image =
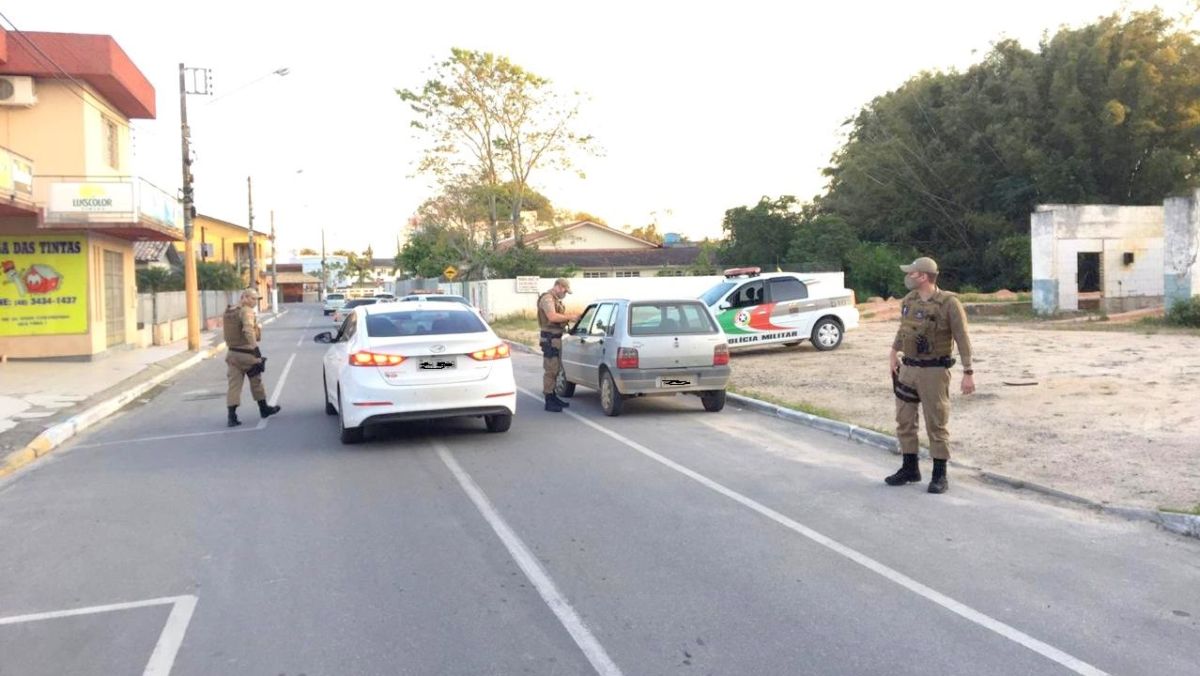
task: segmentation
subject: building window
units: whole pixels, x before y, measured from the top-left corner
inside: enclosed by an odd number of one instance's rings
[[[621,278],[633,278],[640,277],[640,271],[616,271],[616,277]]]
[[[586,271],[582,273],[584,278],[606,278],[610,275],[606,272],[588,272]]]
[[[119,139],[119,129],[117,123],[110,118],[104,117],[103,121],[105,129],[105,155],[108,166],[115,170],[120,170]]]

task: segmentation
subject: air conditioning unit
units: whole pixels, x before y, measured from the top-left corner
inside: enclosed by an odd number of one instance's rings
[[[34,82],[33,78],[28,76],[0,76],[0,105],[7,106],[18,106],[29,107],[37,104]]]

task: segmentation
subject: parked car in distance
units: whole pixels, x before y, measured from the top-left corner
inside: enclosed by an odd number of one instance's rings
[[[380,292],[373,295],[374,298],[381,302],[388,302],[396,300],[396,296],[393,294],[385,292]]]
[[[380,299],[372,298],[354,298],[345,301],[344,305],[336,310],[333,315],[333,323],[338,326],[345,320],[348,315],[350,310],[354,308],[377,303]]]
[[[605,415],[614,416],[621,414],[625,398],[688,393],[700,396],[705,410],[715,412],[724,408],[730,372],[728,343],[719,326],[704,304],[694,299],[649,300],[607,299],[590,304],[562,339],[561,367],[556,382],[556,393],[562,397],[573,397],[577,384],[599,390],[601,405]]]
[[[329,344],[322,364],[325,413],[338,416],[341,441],[348,444],[362,440],[364,427],[399,421],[462,417],[482,417],[489,432],[506,432],[516,411],[516,388],[508,344],[498,337],[474,309],[460,304],[444,303],[399,302],[361,305],[350,309],[336,333],[325,331],[313,337],[316,342]]]
[[[831,273],[761,273],[759,268],[738,268],[725,271],[725,278],[701,295],[701,300],[707,305],[722,327],[732,348],[766,344],[795,345],[809,339],[818,351],[832,350],[839,346],[846,331],[857,328],[859,319],[853,291],[842,287]]]
[[[346,302],[346,296],[342,293],[326,293],[323,309],[323,314],[326,316],[333,314],[337,310],[344,306]]]

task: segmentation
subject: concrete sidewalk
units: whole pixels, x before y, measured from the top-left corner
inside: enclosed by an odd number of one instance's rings
[[[115,412],[175,373],[217,353],[225,345],[220,330],[202,332],[199,352],[188,352],[186,339],[163,346],[137,349],[119,350],[93,361],[10,361],[0,365],[0,478],[50,451],[67,439]],[[263,314],[259,320],[264,325],[275,320],[280,315]]]

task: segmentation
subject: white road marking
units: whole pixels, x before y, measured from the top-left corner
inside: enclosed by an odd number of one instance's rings
[[[314,315],[310,312],[305,324],[304,329],[307,330],[310,326]],[[302,345],[307,337],[306,335],[301,335],[296,345],[298,348]]]
[[[289,358],[273,391],[268,401],[269,406],[276,405],[280,397],[296,355],[294,352]],[[265,429],[270,419],[264,418],[259,421],[255,428],[257,430]]]
[[[936,604],[1079,674],[1087,676],[1107,676],[1104,671],[939,592],[868,556],[790,518],[697,472],[675,462],[624,436],[574,412],[564,411],[570,417],[623,444],[649,458],[752,510],[786,528],[846,558]],[[524,388],[517,388],[525,395],[540,400],[540,396]]]
[[[30,614],[0,618],[0,626],[143,608],[171,604],[172,608],[143,672],[143,676],[169,676],[197,603],[197,597],[192,595],[173,596],[140,601]]]
[[[574,640],[597,673],[603,676],[620,676],[621,672],[566,599],[561,594],[552,580],[533,554],[492,505],[487,497],[468,474],[460,466],[443,443],[433,441],[433,446],[444,463],[507,549],[509,553],[542,598]]]
[[[235,428],[228,429],[189,433],[185,433],[128,439],[119,440],[76,445],[72,449],[79,449],[147,442],[158,441],[226,434],[233,434],[257,431],[259,428],[240,429]]]

